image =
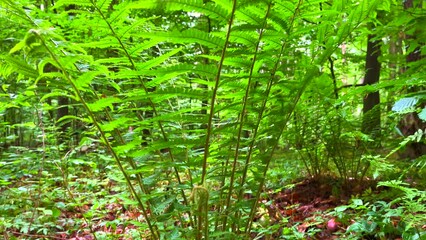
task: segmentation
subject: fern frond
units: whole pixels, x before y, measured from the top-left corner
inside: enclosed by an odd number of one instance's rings
[[[125,78],[134,78],[142,76],[157,76],[161,77],[165,75],[170,74],[174,77],[182,74],[189,73],[193,73],[202,76],[210,77],[214,76],[216,68],[210,65],[193,65],[182,63],[184,64],[179,64],[171,66],[166,68],[162,68],[150,70],[140,70],[136,71],[130,70],[123,70],[117,73],[115,76],[116,79]]]
[[[60,7],[65,6],[73,5],[81,7],[88,7],[93,6],[92,1],[90,0],[60,0],[56,2],[54,7],[52,8],[55,9],[56,9]]]
[[[182,32],[175,31],[169,32],[152,32],[140,33],[141,36],[155,40],[165,41],[172,42],[176,44],[198,43],[207,47],[213,48],[217,48],[222,47],[224,43],[224,39],[202,31],[194,29],[190,29]]]
[[[159,8],[163,9],[167,11],[176,11],[197,12],[205,15],[217,20],[222,21],[227,21],[229,17],[229,11],[219,5],[215,4],[211,2],[205,3],[201,0],[143,0],[145,1],[134,2],[129,8],[136,9],[152,9]]]
[[[27,77],[32,78],[37,78],[39,75],[38,71],[31,66],[27,63],[26,62],[19,59],[8,56],[0,56],[0,59],[2,59],[6,61],[9,66],[13,68],[14,71]]]
[[[150,48],[155,46],[163,40],[157,39],[152,39],[150,40],[148,42],[148,40],[131,47],[128,48],[128,51],[131,56],[134,57],[138,56],[139,53]]]
[[[79,43],[78,46],[85,48],[97,48],[102,49],[119,48],[120,46],[120,45],[116,38],[109,36],[110,37],[106,37],[99,41],[89,42]]]
[[[157,66],[165,61],[170,59],[170,57],[178,53],[183,49],[181,48],[176,48],[158,57],[154,58],[150,60],[136,65],[138,70],[139,69],[142,70],[146,69],[150,69]]]
[[[262,26],[263,20],[265,13],[266,8],[264,9],[260,8],[257,3],[256,6],[250,5],[237,9],[236,14],[237,19],[242,22],[251,24],[259,26]]]
[[[130,123],[134,121],[134,119],[125,117],[120,117],[119,119],[111,120],[113,121],[104,122],[101,126],[102,130],[106,132],[110,132],[116,129],[122,128],[123,126],[130,125],[127,123]]]
[[[224,66],[240,67],[245,68],[249,67],[250,65],[250,61],[241,57],[241,54],[240,57],[227,57],[224,61]],[[217,61],[221,60],[219,56],[209,55],[199,55],[197,56],[216,61]]]
[[[185,121],[189,123],[193,123],[197,119],[193,117],[195,116],[190,116],[190,117],[185,113],[190,113],[194,111],[199,110],[199,108],[182,108],[177,111],[164,113],[159,114],[151,118],[144,119],[143,124],[156,124],[159,122],[170,122],[173,120],[172,122],[182,122],[185,118],[186,120]],[[205,123],[206,117],[201,115],[200,119],[204,120],[199,122],[201,123]],[[167,97],[161,100],[162,101],[168,98]],[[160,99],[156,99],[159,101],[160,103]],[[193,118],[192,122],[191,121]]]
[[[154,9],[158,7],[160,5],[161,1],[157,0],[143,0],[139,1],[136,1],[131,3],[129,6],[130,9]]]
[[[82,122],[88,123],[92,123],[92,122],[89,118],[85,118],[72,115],[67,115],[63,117],[62,117],[56,121],[59,123],[63,122],[67,120],[76,120]]]
[[[191,99],[196,99],[203,100],[207,97],[205,92],[199,91],[192,89],[176,88],[178,89],[171,89],[167,91],[160,91],[152,93],[145,93],[141,90],[134,91],[126,94],[126,101],[143,101],[150,100],[154,103],[160,103],[169,100],[177,99],[179,97],[185,97]],[[179,111],[185,112],[190,110],[188,109],[193,109],[190,111],[196,111],[199,107],[192,106],[186,110],[182,106]]]
[[[242,31],[233,31],[232,35],[230,37],[230,42],[243,44],[247,47],[251,49],[253,49],[257,44],[257,37],[255,33],[254,32]]]
[[[34,84],[37,85],[40,80],[43,79],[47,78],[48,79],[63,79],[64,77],[64,75],[62,73],[58,72],[50,72],[48,73],[40,73],[38,78],[36,80]],[[60,83],[62,82],[57,82]]]
[[[106,11],[110,8],[112,0],[93,0],[91,1],[95,1],[96,6],[103,12],[108,12]]]
[[[126,36],[131,36],[136,32],[141,30],[137,28],[142,28],[142,29],[142,31],[145,24],[146,26],[148,22],[154,19],[159,18],[157,17],[152,17],[150,18],[144,18],[137,20],[130,25],[130,26],[122,28],[123,29],[118,29],[118,34],[119,38],[122,38]],[[124,25],[126,24],[124,23],[120,23]],[[126,17],[125,19],[122,20],[126,20]],[[117,24],[116,22],[115,24]]]
[[[94,62],[97,64],[101,64],[110,66],[113,65],[128,65],[128,58],[124,57],[115,57],[117,58],[112,57],[110,58],[105,58],[99,59]]]
[[[181,10],[189,12],[198,12],[217,20],[222,21],[227,21],[229,17],[230,12],[218,5],[211,2],[204,3],[204,0],[167,0],[163,2],[168,10],[173,11],[182,11]]]
[[[206,97],[210,97],[210,93],[206,93],[206,91],[199,89],[187,88],[184,87],[180,88],[173,88],[167,89],[167,93],[170,94],[180,97],[185,98],[196,99],[200,99],[202,100],[206,98]],[[158,91],[157,94],[162,94],[162,91]]]
[[[362,21],[366,19],[372,14],[373,14],[377,7],[380,1],[381,0],[374,0],[372,1],[362,1],[353,8],[349,14],[347,21],[343,22],[342,26],[339,29],[337,33],[338,41],[342,41],[349,36],[352,31],[360,25]],[[330,47],[330,42],[328,42],[326,46]],[[331,38],[330,39],[332,42]]]
[[[122,102],[122,100],[118,98],[114,97],[107,97],[99,99],[96,102],[92,103],[87,103],[87,104],[89,108],[92,112],[97,112],[102,111],[107,108],[111,109],[109,110],[114,110],[113,104],[116,104]]]
[[[75,80],[74,81],[76,88],[83,92],[85,92],[91,90],[89,86],[93,80],[97,75],[103,74],[103,72],[99,71],[92,71],[84,73],[83,73]]]
[[[232,8],[232,1],[228,0],[213,0],[214,3],[219,6],[226,10],[227,12],[231,12]]]
[[[110,76],[114,79],[129,79],[147,76],[153,77],[151,76],[163,76],[167,74],[171,74],[175,73],[177,74],[173,76],[178,76],[178,75],[187,73],[192,71],[192,67],[184,67],[181,65],[176,65],[179,66],[175,68],[177,72],[174,72],[173,68],[168,69],[164,69],[144,70],[137,70],[139,71],[125,69],[121,70],[117,73],[112,76]]]
[[[68,92],[60,91],[55,91],[48,93],[44,94],[40,100],[41,102],[44,101],[49,98],[60,97],[64,97],[72,99],[76,101],[78,100],[77,97],[74,96],[69,94]]]
[[[288,19],[284,19],[283,12],[281,12],[271,11],[271,13],[268,19],[268,25],[271,25],[274,29],[282,34],[283,33],[287,33],[289,30],[289,24]]]
[[[274,32],[269,31],[265,32],[262,39],[264,43],[263,49],[265,52],[274,51],[275,49],[279,49],[281,47],[285,37],[284,35],[277,32]]]
[[[175,79],[181,75],[183,74],[179,72],[170,72],[170,73],[162,75],[159,75],[150,81],[145,84],[147,88],[158,87],[156,86],[161,86],[164,84],[168,83],[174,79]]]
[[[131,3],[128,2],[130,1],[124,1],[119,4],[114,6],[114,11],[111,12],[109,17],[108,18],[108,22],[115,25],[116,24],[118,24],[125,20],[130,15],[131,9]]]

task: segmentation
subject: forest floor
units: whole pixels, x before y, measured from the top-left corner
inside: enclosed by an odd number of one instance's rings
[[[307,239],[336,239],[339,232],[344,233],[347,227],[328,214],[329,211],[338,206],[347,204],[351,196],[359,195],[366,189],[374,186],[374,182],[348,182],[344,184],[339,183],[336,179],[329,177],[320,179],[304,179],[292,184],[292,188],[286,188],[279,191],[275,191],[271,190],[265,194],[259,205],[266,211],[260,211],[256,217],[256,221],[260,221],[266,217],[270,225],[277,223],[281,226],[268,236],[260,239],[275,239],[282,235],[283,229],[283,221],[285,220],[287,228],[296,226],[298,232],[302,234],[308,231],[315,231]],[[100,210],[103,214],[99,217],[91,218],[90,223],[86,221],[84,216],[90,209],[94,207],[92,204],[83,204],[74,208],[61,211],[56,223],[60,225],[61,230],[54,234],[50,234],[32,233],[24,234],[17,229],[9,229],[4,239],[11,239],[12,236],[19,238],[36,239],[60,239],[83,240],[90,240],[94,239],[93,234],[105,236],[109,239],[144,239],[144,236],[134,237],[137,227],[131,222],[139,222],[142,218],[142,214],[138,209],[126,207],[117,199],[102,205]]]
[[[347,226],[337,221],[335,217],[329,215],[328,212],[336,207],[348,204],[351,197],[361,195],[365,189],[375,188],[375,182],[371,181],[362,181],[364,182],[351,181],[344,183],[340,183],[337,179],[329,177],[318,179],[311,178],[295,183],[291,189],[285,189],[277,193],[270,193],[269,197],[272,202],[267,208],[269,217],[274,222],[282,222],[283,219],[288,218],[287,227],[296,226],[298,232],[305,233],[310,230],[316,232],[306,239],[339,239],[338,232],[342,233],[346,231]],[[282,232],[280,228],[279,235]]]

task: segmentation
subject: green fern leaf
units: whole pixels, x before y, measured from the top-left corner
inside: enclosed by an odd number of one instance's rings
[[[92,121],[88,118],[84,118],[72,115],[67,115],[63,117],[62,117],[56,121],[59,122],[57,123],[63,122],[63,121],[71,119],[72,120],[76,120],[82,122],[88,123],[92,123]]]
[[[87,42],[78,44],[78,46],[85,48],[98,48],[100,49],[119,48],[121,47],[119,43],[116,38],[115,38],[111,36],[110,37],[106,37],[103,39],[99,41],[91,42]]]
[[[83,92],[90,90],[90,88],[89,86],[93,80],[96,76],[102,74],[102,72],[92,71],[91,72],[87,72],[80,75],[74,82],[75,85],[77,89]]]
[[[81,7],[88,7],[93,6],[92,1],[90,0],[60,0],[56,2],[54,7],[52,8],[54,9],[58,9],[59,7],[73,5]]]
[[[247,68],[250,67],[251,62],[241,57],[241,55],[238,57],[229,57],[225,58],[224,62],[224,66],[228,66],[237,67]],[[219,62],[220,58],[219,56],[209,55],[199,55],[197,56],[201,57],[212,60]]]
[[[23,40],[21,41],[14,46],[9,52],[9,54],[12,54],[19,51],[23,49],[27,46],[25,41]]]
[[[139,58],[139,53],[143,51],[153,47],[157,45],[157,44],[161,42],[161,40],[157,39],[152,39],[148,41],[145,41],[129,48],[129,54],[133,57],[134,57],[138,56]]]
[[[142,69],[140,70],[146,69],[150,69],[157,66],[165,61],[170,59],[170,57],[176,54],[182,50],[182,48],[176,48],[178,49],[173,49],[173,50],[158,57],[153,59],[146,62],[140,63],[142,64],[137,64],[137,69]]]
[[[60,72],[51,72],[47,73],[41,73],[37,79],[36,78],[35,84],[39,84],[37,83],[42,79],[46,79],[44,78],[51,79],[64,79],[64,75]],[[59,82],[62,83],[64,82]]]
[[[64,97],[72,99],[76,101],[77,101],[77,99],[76,97],[71,95],[67,92],[61,91],[62,92],[56,91],[53,92],[44,94],[42,98],[39,100],[42,102],[49,98],[62,97]]]
[[[166,0],[165,3],[166,5],[168,10],[173,11],[179,11],[183,10],[189,12],[198,12],[215,19],[221,21],[227,21],[229,17],[229,12],[225,9],[220,6],[215,4],[211,2],[204,3],[204,1],[202,0]]]
[[[412,108],[417,104],[418,100],[418,98],[416,97],[406,97],[408,98],[403,98],[397,101],[392,108],[392,111],[398,112],[398,113],[407,111],[407,110]],[[413,110],[415,109],[411,109]]]
[[[152,17],[150,18],[144,18],[137,20],[131,24],[131,25],[118,30],[118,34],[117,35],[121,38],[128,36],[130,37],[136,33],[134,32],[139,32],[141,29],[144,30],[143,28],[147,25],[148,25],[148,22],[152,20],[159,18],[157,17]],[[128,24],[124,23],[120,23],[121,24],[126,26]],[[124,18],[123,21],[128,19]],[[119,23],[117,23],[113,23],[116,25]]]
[[[157,0],[142,0],[140,1],[136,1],[129,5],[129,8],[132,9],[154,9],[158,7],[161,1]]]
[[[134,121],[133,120],[132,118],[123,117],[118,118],[120,119],[111,120],[113,121],[104,122],[101,126],[102,130],[106,132],[108,132],[112,131],[116,129],[123,128],[121,127],[126,126],[130,123]]]
[[[234,31],[230,37],[230,41],[234,43],[238,43],[243,44],[252,49],[257,45],[258,38],[254,32],[250,32],[244,31],[246,32],[238,31]]]
[[[266,5],[264,9],[263,9],[258,6],[245,6],[247,7],[240,8],[237,10],[236,15],[239,20],[241,20],[246,23],[252,24],[258,26],[262,26],[263,24],[263,19],[265,16]]]
[[[0,58],[1,58],[6,61],[8,65],[12,67],[14,71],[27,77],[32,78],[37,78],[39,75],[38,71],[31,66],[27,63],[18,59],[19,58],[13,58],[9,56],[0,56]]]
[[[157,0],[145,0],[143,1],[136,2],[131,5],[131,8],[136,9],[154,9],[159,8],[164,9],[167,11],[180,11],[195,12],[203,14],[217,20],[222,21],[228,21],[230,11],[229,11],[221,6],[211,2],[205,3],[201,0],[161,0],[163,1]]]
[[[208,33],[198,30],[194,29],[190,29],[182,32],[177,31],[167,32],[152,32],[140,33],[141,36],[155,40],[156,39],[161,41],[165,41],[172,42],[176,44],[183,43],[181,44],[191,43],[189,44],[198,43],[207,47],[214,48],[218,48],[223,47],[225,41],[223,39]]]
[[[205,46],[213,48],[217,47],[220,48],[224,46],[225,40],[221,38],[205,32],[198,30],[194,29],[190,29],[183,32],[182,33],[177,39],[178,40],[182,39],[185,43],[198,43]]]
[[[122,1],[121,3],[114,5],[114,11],[110,11],[110,14],[107,20],[110,24],[115,25],[123,24],[124,21],[129,20],[129,16],[131,15],[131,7],[132,3],[129,1]],[[141,20],[137,20],[137,22],[138,22],[145,19],[139,19]],[[134,24],[133,22],[132,26]]]
[[[206,92],[200,89],[196,89],[180,87],[178,88],[172,88],[162,89],[155,92],[155,94],[160,95],[169,95],[177,97],[189,98],[194,99],[204,99],[209,96],[208,95]]]
[[[111,5],[112,0],[96,0],[96,5],[100,10],[102,12],[107,12]]]
[[[102,111],[106,108],[108,107],[110,110],[114,110],[113,104],[120,103],[122,100],[118,98],[114,97],[104,97],[106,98],[102,98],[93,103],[89,103],[87,104],[91,111],[93,112],[97,112]]]
[[[178,77],[179,75],[183,75],[182,74],[181,72],[173,72],[166,74],[162,74],[152,80],[147,83],[146,82],[146,87],[149,88],[155,87],[157,86],[161,86],[161,85],[173,80],[174,79]]]
[[[115,57],[117,58],[112,57],[110,58],[105,58],[96,60],[95,63],[98,64],[111,66],[122,65],[128,65],[129,63],[129,62],[128,58],[124,57]]]
[[[344,22],[337,32],[338,41],[340,42],[344,40],[345,38],[351,34],[351,31],[359,26],[360,23],[374,13],[380,1],[381,0],[375,0],[373,1],[362,1],[349,13],[348,20]],[[327,47],[330,48],[333,43],[330,37],[331,42],[330,40],[327,44]]]
[[[116,74],[115,77],[117,79],[130,78],[134,78],[142,76],[155,76],[164,77],[164,75],[168,75],[170,77],[175,77],[182,74],[189,73],[194,73],[200,75],[198,76],[214,77],[216,73],[217,69],[213,66],[209,65],[192,65],[183,63],[185,64],[180,64],[172,66],[166,68],[162,68],[150,70],[140,70],[136,71],[132,70],[123,70]]]
[[[283,12],[281,12],[271,11],[271,12],[268,18],[268,25],[270,25],[277,31],[281,33],[290,31],[289,30],[289,24],[288,20],[283,17]]]

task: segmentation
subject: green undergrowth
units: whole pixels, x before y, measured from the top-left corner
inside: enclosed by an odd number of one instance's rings
[[[145,238],[147,235],[145,222],[139,210],[134,207],[134,201],[128,196],[127,187],[116,170],[105,167],[110,159],[104,156],[102,151],[87,153],[73,153],[66,159],[54,160],[46,157],[43,169],[32,167],[37,158],[36,150],[20,149],[19,157],[14,153],[4,153],[1,168],[3,173],[0,200],[0,232],[11,239],[41,239],[64,236],[79,236],[96,234],[99,239],[115,239],[120,236],[126,238]],[[270,207],[277,203],[270,194],[291,190],[296,183],[309,178],[301,162],[294,158],[294,154],[283,152],[276,154],[270,169],[261,199],[270,199],[268,203],[261,200],[257,214],[260,218],[254,222],[252,238],[279,236],[280,239],[304,239],[317,236],[324,228],[320,225],[332,216],[339,222],[340,229],[333,234],[342,239],[387,239],[401,236],[405,239],[420,239],[424,234],[422,227],[426,224],[424,214],[425,210],[426,193],[413,187],[422,186],[424,180],[418,177],[424,170],[413,168],[421,163],[398,162],[399,167],[387,177],[392,177],[399,172],[400,180],[382,181],[363,192],[352,196],[352,200],[347,203],[316,215],[315,220],[309,220],[311,225],[307,231],[301,232],[296,225],[289,225],[290,217],[283,215],[279,221],[264,217]],[[145,183],[151,188],[150,200],[156,207],[157,218],[163,222],[162,229],[168,239],[192,239],[191,231],[185,230],[188,220],[176,214],[176,209],[185,211],[185,206],[180,203],[173,190],[167,189],[171,185],[166,181],[158,181],[146,179]],[[324,182],[342,187],[343,182],[339,182],[337,175]],[[227,238],[227,233],[215,233],[212,238]],[[338,189],[330,194],[338,194]],[[409,177],[410,185],[405,179]]]

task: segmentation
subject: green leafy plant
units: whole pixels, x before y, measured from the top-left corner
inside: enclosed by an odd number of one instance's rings
[[[338,217],[340,221],[349,225],[344,236],[352,238],[371,238],[386,239],[400,237],[407,239],[421,239],[425,232],[420,229],[425,224],[425,219],[422,213],[425,209],[424,205],[425,197],[425,193],[409,186],[405,183],[400,181],[392,180],[393,181],[379,182],[378,186],[390,188],[380,195],[373,198],[370,196],[371,192],[364,193],[368,196],[366,201],[357,198],[352,199],[351,204],[337,207],[330,213]],[[381,200],[376,200],[382,196],[387,199]],[[394,199],[389,201],[387,198]]]
[[[3,141],[1,167],[3,172],[2,191],[8,194],[21,187],[31,189],[31,199],[24,203],[2,201],[21,218],[6,217],[4,229],[13,228],[12,223],[27,234],[54,234],[56,225],[47,222],[58,220],[57,213],[78,215],[85,224],[82,231],[102,239],[109,234],[98,231],[100,227],[116,229],[121,225],[135,226],[139,238],[166,239],[248,238],[253,234],[270,234],[280,228],[256,223],[262,199],[273,168],[279,164],[275,159],[287,143],[299,150],[309,175],[316,176],[336,172],[344,180],[363,179],[369,167],[363,147],[370,140],[353,126],[360,116],[349,116],[356,103],[344,107],[357,93],[345,98],[336,95],[339,88],[333,62],[335,56],[344,57],[338,49],[361,31],[380,7],[380,1],[343,2],[267,1],[182,0],[170,1],[145,0],[135,1],[84,0],[80,1],[59,0],[54,3],[1,0],[0,21],[6,30],[0,33],[6,44],[1,46],[0,65],[1,94],[0,113],[6,123],[0,125]],[[124,206],[134,216],[126,223],[116,219],[102,219],[103,215],[117,214],[103,209],[113,203]],[[60,229],[78,232],[77,225],[64,223]],[[65,200],[63,207],[53,204]],[[30,212],[39,218],[27,217]],[[361,92],[372,91],[367,86]],[[273,170],[277,179],[281,175]],[[35,209],[28,210],[33,202]],[[40,199],[49,199],[46,204]]]

